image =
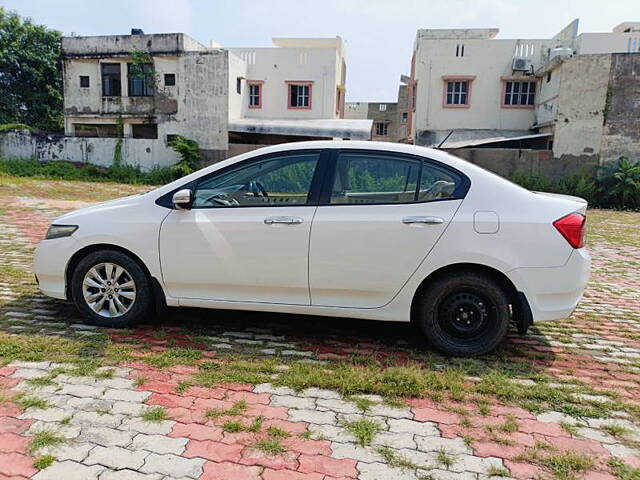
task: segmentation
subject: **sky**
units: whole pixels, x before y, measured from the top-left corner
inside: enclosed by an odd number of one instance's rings
[[[212,39],[226,47],[271,47],[271,37],[341,37],[346,41],[347,67],[347,101],[367,101],[392,102],[396,100],[400,74],[409,74],[409,65],[416,31],[420,28],[500,28],[499,38],[550,38],[575,18],[580,18],[579,32],[607,32],[622,21],[640,21],[640,5],[637,0],[610,0],[606,2],[589,0],[289,0],[0,0],[0,5],[65,34],[89,35],[128,34],[132,27],[141,28],[147,33],[185,32],[207,46]]]

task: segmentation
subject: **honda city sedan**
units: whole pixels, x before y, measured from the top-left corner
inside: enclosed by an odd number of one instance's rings
[[[528,191],[490,172],[440,150],[400,144],[347,141],[314,141],[269,146],[222,161],[147,193],[106,202],[63,215],[54,221],[35,253],[35,274],[43,294],[73,301],[88,323],[120,328],[137,323],[161,306],[192,307],[279,312],[314,315],[414,323],[435,348],[448,354],[462,356],[479,355],[493,350],[503,339],[512,321],[522,334],[533,322],[567,318],[578,304],[589,275],[590,258],[584,243],[587,202],[576,197]]]

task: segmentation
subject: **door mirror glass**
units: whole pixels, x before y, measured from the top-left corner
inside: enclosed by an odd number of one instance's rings
[[[183,189],[174,193],[173,198],[172,196],[172,201],[175,207],[182,209],[186,209],[190,208],[192,201],[192,194],[191,190],[187,189]]]

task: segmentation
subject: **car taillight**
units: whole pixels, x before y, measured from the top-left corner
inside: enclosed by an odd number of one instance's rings
[[[573,248],[581,248],[585,245],[586,223],[586,216],[578,213],[572,213],[561,218],[552,223],[556,228]]]

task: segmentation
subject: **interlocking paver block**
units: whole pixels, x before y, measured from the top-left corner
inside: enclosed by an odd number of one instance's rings
[[[328,411],[323,412],[309,409],[290,409],[288,412],[288,417],[290,421],[302,421],[315,424],[337,424],[336,414],[332,412]]]
[[[83,463],[87,465],[93,465],[97,464],[114,469],[128,469],[137,470],[144,464],[144,460],[150,453],[143,450],[139,451],[135,451],[115,446],[109,447],[96,446],[91,451]]]
[[[410,433],[422,436],[439,436],[439,431],[433,422],[421,422],[405,419],[390,419],[388,422],[390,432],[399,433]]]
[[[188,439],[186,438],[172,438],[162,435],[154,435],[138,434],[134,438],[130,448],[137,450],[147,450],[155,453],[162,454],[172,453],[173,454],[179,455],[184,452]]]
[[[202,473],[205,460],[201,458],[184,458],[170,454],[160,455],[151,453],[146,459],[140,471],[144,473],[158,473],[174,477],[186,477],[195,479],[199,477]]]
[[[103,426],[115,428],[122,424],[125,417],[121,415],[113,415],[106,413],[80,411],[72,415],[71,423],[75,424],[99,426]]]
[[[105,467],[98,465],[88,466],[72,461],[56,462],[46,469],[42,470],[32,477],[35,480],[94,480],[98,478],[99,474],[105,470]]]
[[[146,421],[139,418],[125,418],[120,426],[118,427],[120,430],[131,431],[152,435],[153,434],[159,434],[166,435],[171,431],[176,422],[170,420],[166,420],[155,422]]]
[[[77,440],[83,442],[89,442],[104,446],[128,446],[137,432],[131,431],[123,431],[105,427],[101,427],[83,426],[80,434]]]
[[[106,470],[99,476],[99,480],[163,480],[163,475],[159,474],[147,474],[136,472],[132,470],[125,469],[123,470]],[[164,479],[169,480],[166,476]]]
[[[142,391],[129,390],[113,389],[106,389],[103,398],[108,400],[112,400],[134,402],[143,402],[150,396],[152,392]]]
[[[59,461],[70,460],[78,462],[82,462],[87,457],[89,453],[95,446],[94,444],[70,442],[72,443],[51,447],[46,447],[38,451],[38,455],[52,455]]]
[[[396,468],[393,468],[383,463],[369,463],[359,462],[356,467],[360,473],[358,477],[359,480],[413,480],[418,478],[412,470]]]

